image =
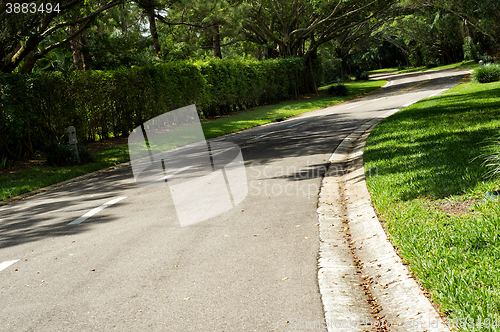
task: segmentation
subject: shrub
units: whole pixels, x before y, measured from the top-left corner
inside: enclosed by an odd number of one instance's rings
[[[67,144],[54,141],[47,146],[45,150],[46,158],[46,164],[53,166],[61,166],[68,165],[76,163],[76,158],[74,154],[73,148]]]
[[[346,86],[339,83],[336,85],[332,85],[332,86],[328,88],[328,93],[333,96],[347,96],[348,94],[348,89]]]
[[[47,145],[45,149],[46,163],[51,166],[64,166],[78,164],[78,160],[76,157],[75,152],[73,147],[66,143],[62,143],[57,141],[54,141]],[[82,164],[88,163],[93,161],[94,159],[92,155],[88,149],[84,146],[77,145],[78,151],[79,163]]]
[[[2,158],[0,158],[0,170],[7,168],[8,163],[8,159],[7,156],[2,156]]]
[[[367,72],[365,71],[357,71],[355,75],[356,81],[361,81],[370,79],[369,78],[369,76]]]
[[[427,61],[426,68],[435,68],[439,66],[439,63],[438,62],[430,61],[428,63]]]
[[[480,67],[476,69],[473,74],[473,79],[478,82],[481,83],[489,83],[493,82],[500,81],[500,65],[496,64],[488,63],[489,64],[478,66]]]
[[[328,56],[324,55],[321,59],[321,65],[322,69],[321,74],[321,85],[328,85],[336,82],[339,76],[341,76],[341,70],[342,60],[331,55]]]
[[[491,137],[485,141],[485,146],[481,149],[482,153],[479,157],[484,160],[482,166],[486,167],[487,171],[485,173],[486,177],[490,178],[494,177],[498,177],[500,174],[500,137]]]
[[[6,155],[10,160],[26,158],[44,148],[44,143],[59,140],[66,134],[66,128],[73,125],[76,129],[78,141],[82,143],[99,139],[126,135],[144,122],[159,115],[186,105],[196,104],[198,111],[206,117],[233,112],[255,106],[294,98],[303,88],[301,79],[304,71],[302,58],[288,58],[262,61],[219,59],[200,62],[178,61],[143,67],[105,71],[88,71],[58,72],[25,75],[17,74],[0,74],[0,156]],[[65,160],[57,152],[65,147],[52,147],[56,164],[58,159]]]

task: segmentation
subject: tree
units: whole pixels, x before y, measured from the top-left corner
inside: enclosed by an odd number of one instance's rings
[[[161,49],[161,45],[159,41],[157,25],[156,24],[156,11],[163,6],[159,1],[155,0],[137,0],[137,3],[144,12],[148,20],[151,37],[153,45],[153,50],[155,55],[159,55]],[[162,8],[165,9],[167,8]]]
[[[389,10],[396,0],[385,1],[381,0],[319,0],[315,1],[309,0],[302,1],[298,0],[291,1],[283,0],[247,0],[241,7],[240,15],[242,32],[246,39],[262,46],[265,51],[265,57],[272,57],[277,56],[282,57],[299,56],[305,58],[309,71],[309,90],[316,90],[313,74],[313,61],[316,57],[318,48],[325,43],[338,38],[347,40],[356,39],[358,34],[375,28],[384,17],[388,15]]]
[[[0,2],[0,23],[4,28],[0,35],[0,72],[12,72],[24,61],[21,72],[30,72],[38,60],[54,49],[66,44],[77,37],[90,26],[95,18],[103,12],[122,3],[125,0],[73,0],[63,3],[58,3],[57,7],[50,4],[50,13],[49,11],[48,2],[37,0],[32,2],[38,10],[34,13],[14,15],[10,12],[12,3],[5,1]],[[44,48],[39,47],[42,41],[48,42]]]
[[[204,49],[209,48],[213,50],[213,55],[222,59],[222,47],[237,42],[233,39],[227,43],[222,43],[223,38],[227,35],[231,35],[229,31],[234,30],[234,9],[237,5],[232,5],[229,0],[215,1],[217,2],[205,0],[193,2],[189,1],[177,0],[168,4],[168,9],[157,2],[157,9],[155,13],[155,18],[164,25],[170,28],[170,34],[176,26],[178,33],[184,34],[184,40],[189,39],[191,45],[197,45]]]
[[[414,0],[409,1],[418,6],[422,7],[438,9],[446,11],[462,19],[465,25],[467,25],[475,29],[489,38],[495,44],[497,49],[500,49],[500,3],[496,0]]]

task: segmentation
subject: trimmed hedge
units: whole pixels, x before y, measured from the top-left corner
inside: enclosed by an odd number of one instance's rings
[[[302,90],[301,81],[305,65],[300,57],[262,61],[213,59],[208,61],[186,62],[174,62],[146,67],[139,67],[109,71],[80,71],[23,75],[17,74],[0,74],[0,157],[7,156],[12,160],[29,157],[55,140],[67,140],[66,128],[72,125],[76,128],[79,141],[86,142],[113,136],[126,135],[145,121],[161,114],[189,104],[195,103],[201,116],[211,116],[243,110],[256,106],[293,98]]]

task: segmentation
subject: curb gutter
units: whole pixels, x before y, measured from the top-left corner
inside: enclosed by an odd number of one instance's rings
[[[450,331],[429,300],[424,296],[425,290],[421,288],[395,251],[379,221],[371,204],[370,195],[366,186],[363,162],[363,149],[370,132],[380,121],[400,110],[396,108],[364,124],[342,141],[331,157],[328,170],[325,175],[319,197],[318,210],[320,237],[320,249],[318,263],[318,277],[325,314],[323,325],[329,332],[336,331],[340,328],[345,331]]]

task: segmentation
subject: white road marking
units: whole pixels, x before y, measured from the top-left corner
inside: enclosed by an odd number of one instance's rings
[[[119,197],[117,198],[112,200],[104,204],[99,207],[93,209],[82,216],[71,222],[68,225],[80,224],[81,223],[90,217],[96,214],[106,208],[126,198],[127,197]]]
[[[218,152],[214,154],[212,154],[212,156],[216,156],[221,154],[227,151],[234,149],[234,147],[230,147],[232,148],[228,148]]]
[[[407,107],[417,102],[418,101],[415,101],[408,103],[404,105],[402,105],[403,108]]]
[[[358,104],[347,108],[347,110],[355,108],[361,106],[361,104]]]
[[[287,127],[287,128],[291,128],[297,126],[306,122],[307,121],[303,121],[298,123],[297,123],[293,125]]]
[[[192,166],[186,166],[167,175],[157,180],[156,181],[156,182],[164,180],[167,180],[175,175],[180,173],[188,169],[194,167]]]
[[[255,140],[269,135],[275,133],[274,131],[272,132],[271,132],[261,135],[257,137],[255,137],[249,140],[252,141],[250,140]]]
[[[388,98],[387,97],[383,97],[381,98],[375,99],[374,102],[377,101],[384,99]]]
[[[7,268],[12,265],[18,261],[20,260],[18,259],[16,260],[9,261],[5,261],[1,263],[0,264],[0,271],[1,271]]]
[[[437,92],[433,94],[428,97],[429,98],[436,96],[449,89],[443,89],[441,90],[440,90]]]

